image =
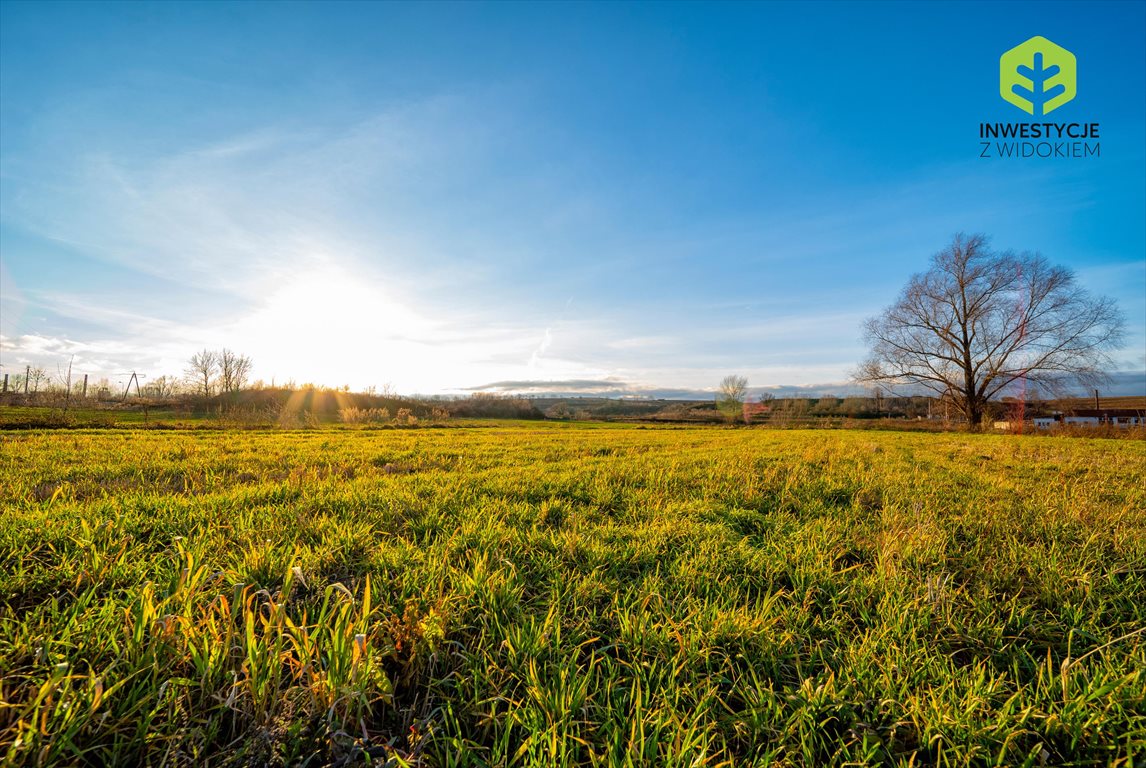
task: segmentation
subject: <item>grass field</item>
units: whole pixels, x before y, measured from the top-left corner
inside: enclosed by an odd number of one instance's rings
[[[1146,753],[1146,442],[971,435],[530,424],[479,429],[260,431],[21,431],[0,436],[0,755],[7,765],[379,765],[488,766],[1145,765]]]

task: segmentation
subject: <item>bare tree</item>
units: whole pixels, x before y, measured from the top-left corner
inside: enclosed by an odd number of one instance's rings
[[[1051,265],[1039,254],[991,251],[985,235],[957,235],[949,247],[934,256],[930,270],[912,277],[894,305],[865,323],[865,337],[871,353],[854,377],[867,384],[913,385],[953,398],[972,430],[977,428],[991,399],[1022,378],[1052,390],[1070,381],[1091,382],[1103,380],[1111,361],[1106,351],[1116,347],[1122,337],[1123,317],[1112,299],[1093,297],[1077,285],[1070,269]]]
[[[217,354],[219,369],[219,381],[223,392],[228,393],[237,391],[244,386],[249,376],[252,364],[249,358],[225,348]]]
[[[27,379],[31,384],[33,393],[38,393],[39,388],[42,383],[47,383],[50,379],[45,369],[40,366],[32,366],[27,373]]]
[[[152,380],[147,388],[154,397],[162,399],[166,399],[171,397],[176,393],[178,384],[176,377],[165,375],[161,375]]]
[[[66,372],[57,364],[58,373],[65,395],[64,412],[66,413],[70,405],[72,390],[72,372],[74,360],[74,354],[69,359],[69,361]]]
[[[208,398],[212,393],[215,378],[218,371],[219,363],[217,353],[204,349],[190,357],[186,373],[187,377],[193,382],[198,392]]]
[[[248,382],[252,367],[252,360],[248,356],[240,355],[235,361],[233,377],[233,382],[235,390],[242,389]]]
[[[738,375],[728,375],[720,382],[717,399],[717,409],[726,415],[730,420],[735,418],[742,413],[744,403],[746,396],[748,383],[746,378]]]

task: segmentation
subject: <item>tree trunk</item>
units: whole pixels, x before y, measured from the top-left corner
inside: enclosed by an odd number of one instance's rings
[[[963,411],[968,421],[967,430],[971,432],[979,431],[984,411],[984,405],[978,397],[973,393],[971,394],[963,393]]]

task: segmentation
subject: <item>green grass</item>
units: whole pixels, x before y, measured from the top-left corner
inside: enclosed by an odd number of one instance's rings
[[[114,408],[70,407],[22,406],[6,405],[0,408],[0,429],[50,428],[117,427],[132,427],[166,425],[171,426],[185,426],[197,421],[202,421],[204,417],[188,413],[181,414],[172,409],[150,408]]]
[[[9,765],[382,765],[488,766],[1143,765],[1146,757],[1146,442],[866,432],[663,429],[533,424],[476,429],[156,432],[143,430],[15,432],[0,436],[0,757]]]

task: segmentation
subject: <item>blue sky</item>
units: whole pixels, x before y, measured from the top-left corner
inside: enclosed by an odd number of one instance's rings
[[[1119,299],[1129,332],[1117,359],[1124,372],[1146,369],[1146,3],[479,4],[2,3],[0,31],[0,370],[19,373],[28,362],[54,371],[74,354],[76,369],[97,375],[179,373],[193,350],[226,345],[251,355],[258,378],[434,393],[497,385],[621,393],[710,390],[727,372],[745,374],[755,387],[794,385],[838,390],[864,354],[859,324],[893,300],[905,282],[959,231],[989,233],[997,247],[1036,251],[1075,270],[1086,288]],[[1078,56],[1078,95],[1050,119],[1101,123],[1100,159],[980,159],[978,123],[1028,119],[998,95],[998,56],[1033,35],[1046,36]]]

